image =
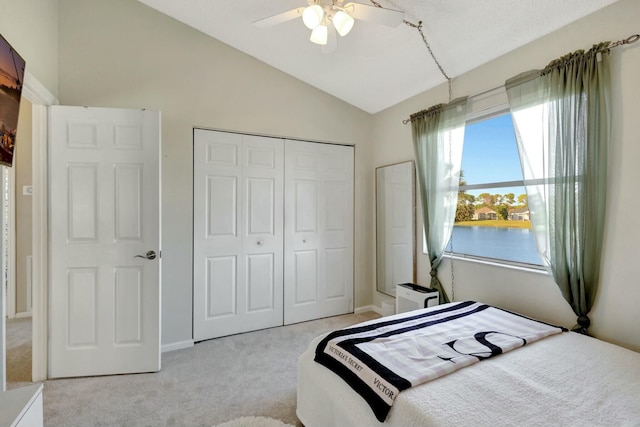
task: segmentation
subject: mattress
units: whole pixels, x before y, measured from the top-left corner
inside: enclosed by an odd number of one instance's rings
[[[379,422],[365,401],[339,377],[313,360],[316,346],[323,336],[316,338],[298,360],[297,416],[306,427],[366,427],[379,425],[388,427],[489,426],[640,426],[640,354],[596,339],[570,332],[552,336],[507,353],[488,359],[416,387],[405,390],[399,394],[385,422]]]

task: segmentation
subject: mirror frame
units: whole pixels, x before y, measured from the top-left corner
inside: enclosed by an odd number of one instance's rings
[[[414,284],[417,276],[417,267],[416,262],[417,258],[416,231],[416,177],[415,164],[414,160],[410,160],[376,167],[375,172],[375,207],[376,247],[375,255],[376,275],[376,290],[383,294],[395,297],[395,288],[391,291],[387,290],[381,282],[379,265],[382,260],[379,259],[379,255],[384,253],[384,249],[381,252],[379,234],[380,236],[379,223],[380,213],[379,211],[381,192],[379,188],[379,174],[387,168],[389,168],[400,165],[410,164],[410,174],[411,196],[409,208],[411,212],[411,228],[412,262],[411,282]]]

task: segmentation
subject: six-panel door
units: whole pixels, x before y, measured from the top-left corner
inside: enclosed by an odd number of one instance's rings
[[[310,143],[199,129],[194,130],[194,337],[196,341],[353,311],[353,147]]]
[[[285,282],[284,288],[285,312],[285,325],[318,318],[353,312],[353,298],[354,176],[354,147],[286,140],[285,147]]]
[[[197,129],[194,133],[194,335],[196,341],[274,326],[282,325],[283,243],[283,141],[279,139]]]
[[[50,109],[50,143],[49,147],[50,197],[49,215],[50,223],[50,303],[49,378],[159,371],[160,365],[160,116],[159,111],[55,106]],[[147,256],[152,250],[156,257]]]

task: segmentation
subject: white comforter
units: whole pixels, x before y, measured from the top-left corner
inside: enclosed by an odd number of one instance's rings
[[[385,423],[378,422],[366,402],[335,374],[313,361],[314,350],[322,337],[318,337],[298,360],[298,416],[306,427],[366,427],[379,425],[391,427],[478,426],[640,426],[640,354],[608,343],[574,333],[562,333],[460,370],[422,385],[405,390],[398,396]]]

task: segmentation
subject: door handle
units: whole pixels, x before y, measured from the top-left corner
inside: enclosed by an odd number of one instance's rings
[[[156,258],[156,254],[155,251],[151,250],[144,255],[135,255],[134,258],[142,258],[150,260],[154,260]]]

